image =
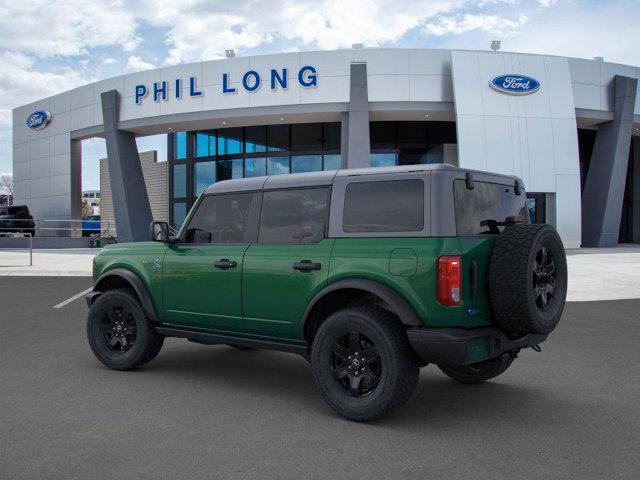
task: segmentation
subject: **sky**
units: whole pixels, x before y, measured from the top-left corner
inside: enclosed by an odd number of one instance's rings
[[[223,58],[225,49],[234,48],[238,56],[305,50],[326,50],[349,47],[354,43],[377,47],[488,49],[491,39],[501,39],[503,51],[541,53],[588,58],[601,55],[607,61],[640,66],[640,6],[638,0],[343,0],[237,0],[233,2],[214,0],[66,0],[0,0],[0,173],[12,173],[12,108],[102,79],[161,66]],[[103,139],[83,141],[83,189],[98,188],[98,159],[106,156]],[[140,150],[158,149],[160,159],[166,158],[166,140],[162,136],[139,139]]]

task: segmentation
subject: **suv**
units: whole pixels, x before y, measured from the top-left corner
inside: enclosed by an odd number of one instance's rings
[[[166,222],[151,223],[151,242],[107,246],[94,258],[94,290],[86,296],[89,309],[87,331],[90,347],[103,365],[123,371],[148,363],[159,353],[165,337],[179,337],[203,344],[226,344],[240,349],[261,348],[297,353],[310,361],[315,381],[326,402],[339,414],[356,421],[372,420],[396,409],[411,397],[418,382],[419,368],[431,363],[452,379],[470,385],[501,375],[513,362],[521,348],[537,347],[558,324],[564,306],[567,287],[566,257],[561,241],[553,226],[529,223],[524,187],[519,178],[465,170],[445,165],[421,165],[401,167],[359,169],[228,180],[212,185],[198,198],[176,237],[170,237]]]
[[[0,232],[5,233],[29,233],[32,237],[35,236],[35,223],[32,216],[30,214],[28,206],[23,205],[21,206],[9,206],[0,216]]]

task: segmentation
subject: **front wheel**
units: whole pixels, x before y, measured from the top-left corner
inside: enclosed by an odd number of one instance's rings
[[[146,317],[137,299],[130,291],[122,289],[114,289],[101,294],[94,302],[89,311],[87,322],[87,334],[90,347],[97,359],[107,367],[117,370],[128,370],[144,364],[153,359],[159,352],[163,344],[164,337],[158,334],[154,327]]]
[[[319,328],[312,347],[311,361],[314,377],[324,399],[338,414],[355,421],[369,421],[390,413],[406,402],[414,392],[418,381],[419,369],[416,355],[412,350],[403,327],[395,316],[383,309],[376,307],[355,307],[334,312]]]
[[[488,380],[494,378],[503,373],[510,367],[517,354],[517,350],[512,352],[506,352],[497,358],[483,361],[475,364],[457,367],[453,367],[439,366],[439,369],[446,375],[452,379],[464,384],[477,384]]]

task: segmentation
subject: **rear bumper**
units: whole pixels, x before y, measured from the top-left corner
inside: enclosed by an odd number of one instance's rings
[[[473,329],[453,328],[436,328],[414,327],[407,330],[409,340],[414,350],[424,362],[447,366],[463,366],[498,357],[503,353],[512,350],[536,345],[545,341],[548,335],[531,334],[515,339],[509,339],[503,331],[495,327],[485,327]]]

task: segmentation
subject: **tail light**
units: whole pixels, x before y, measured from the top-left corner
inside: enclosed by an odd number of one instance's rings
[[[447,306],[452,306],[459,305],[461,301],[461,260],[459,256],[441,256],[438,260],[438,275],[437,280],[438,300],[440,304]]]

